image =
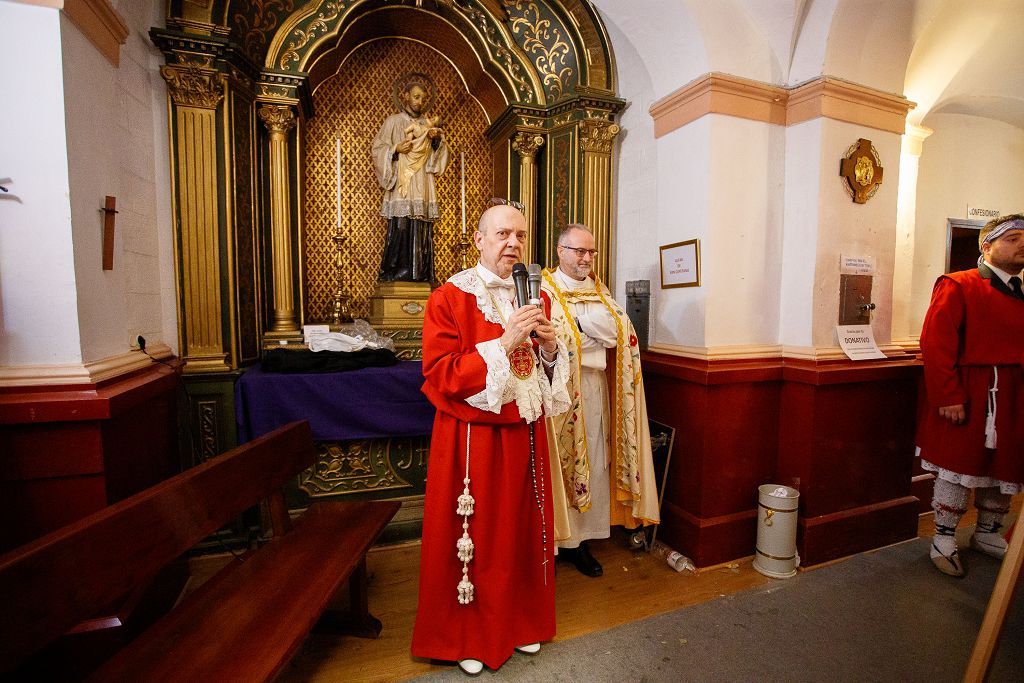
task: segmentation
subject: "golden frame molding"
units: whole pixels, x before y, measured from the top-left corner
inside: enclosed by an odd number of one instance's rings
[[[72,23],[80,29],[85,36],[114,67],[119,67],[119,47],[125,43],[129,32],[128,26],[109,0],[64,0],[63,11]]]
[[[830,118],[888,132],[904,134],[907,113],[917,105],[904,97],[828,76],[789,89],[721,73],[709,73],[652,104],[649,111],[654,121],[654,133],[656,138],[678,129],[707,114],[715,113],[778,125],[791,126],[817,118]]]

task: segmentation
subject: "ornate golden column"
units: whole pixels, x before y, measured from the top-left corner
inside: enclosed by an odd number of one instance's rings
[[[258,115],[270,133],[269,153],[270,208],[273,284],[274,319],[271,332],[290,333],[298,330],[294,304],[294,293],[292,259],[292,241],[288,154],[288,133],[297,123],[295,112],[290,106],[264,105],[258,109]]]
[[[211,67],[212,59],[208,57],[187,58],[182,56],[177,64],[163,66],[160,71],[167,84],[172,104],[172,152],[177,221],[180,229],[179,290],[183,319],[180,325],[180,353],[186,362],[185,372],[223,371],[230,368],[224,348],[221,313],[222,281],[219,253],[220,218],[218,192],[218,169],[221,164],[217,146],[217,110],[224,97],[223,75]]]
[[[611,237],[610,232],[611,204],[611,154],[614,138],[621,129],[618,125],[604,119],[584,119],[579,122],[579,141],[583,153],[582,212],[583,223],[590,227],[594,233],[598,255],[595,265],[595,271],[602,280],[606,281],[610,266]]]
[[[524,258],[528,261],[533,261],[537,256],[534,251],[536,232],[537,196],[537,177],[536,154],[539,147],[543,145],[545,140],[543,136],[536,132],[530,131],[520,131],[513,137],[511,145],[513,150],[520,156],[519,200],[524,206],[524,212],[526,219],[528,234],[527,243],[524,250]]]

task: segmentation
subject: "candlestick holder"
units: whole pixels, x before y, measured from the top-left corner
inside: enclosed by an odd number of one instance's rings
[[[467,260],[467,254],[468,250],[471,245],[467,235],[463,233],[460,240],[453,245],[452,249],[455,253],[461,264],[461,268],[465,269],[469,267]]]
[[[337,326],[343,323],[351,323],[352,319],[349,309],[349,302],[351,297],[343,293],[344,245],[348,239],[343,235],[339,224],[333,239],[336,250],[335,262],[336,276],[336,286],[333,298],[331,324]]]

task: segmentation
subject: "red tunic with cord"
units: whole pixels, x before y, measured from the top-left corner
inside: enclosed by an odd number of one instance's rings
[[[931,302],[923,325],[920,343],[924,362],[925,400],[921,401],[917,438],[922,458],[933,464],[960,474],[991,477],[1002,481],[1016,483],[1024,482],[1024,301],[999,290],[976,269],[940,276],[934,287]],[[996,375],[994,368],[999,372],[996,399],[996,448],[985,448],[985,426],[989,393]],[[967,421],[957,426],[939,415],[939,407],[965,404]]]
[[[488,367],[476,348],[477,343],[499,338],[504,331],[501,325],[487,321],[478,308],[475,297],[448,283],[433,292],[426,308],[423,331],[424,393],[437,409],[430,446],[423,526],[418,609],[412,642],[413,656],[450,661],[475,658],[494,670],[507,660],[517,646],[553,639],[555,627],[552,512],[548,478],[548,457],[543,418],[535,421],[535,465],[531,468],[529,430],[514,401],[504,404],[499,414],[471,407],[465,399],[484,390]],[[463,517],[456,513],[457,501],[465,483],[467,428],[471,424],[469,488],[475,500],[475,513],[468,518],[469,532],[476,548],[469,566],[469,579],[475,586],[474,601],[460,605],[457,589],[464,570],[455,545],[463,532]],[[543,498],[545,533],[537,500],[539,491]],[[542,543],[546,532],[547,555]]]

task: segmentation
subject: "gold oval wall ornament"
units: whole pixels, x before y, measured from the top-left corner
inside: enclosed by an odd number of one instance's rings
[[[877,151],[870,140],[861,138],[849,148],[840,163],[840,176],[845,179],[844,188],[851,197],[855,203],[866,203],[877,191],[882,182],[883,176],[883,171]]]

